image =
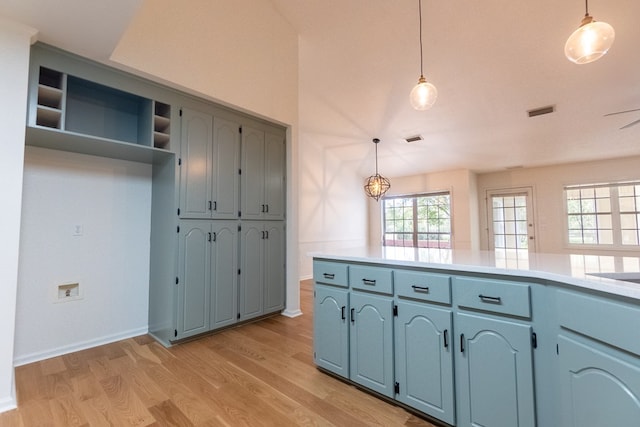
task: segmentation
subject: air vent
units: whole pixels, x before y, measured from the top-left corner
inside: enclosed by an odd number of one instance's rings
[[[533,117],[546,114],[553,113],[555,110],[555,106],[551,105],[552,106],[548,106],[535,109],[527,111],[529,117]]]
[[[413,136],[405,138],[405,139],[407,143],[411,143],[424,140],[422,139],[424,138],[420,135],[417,135]]]

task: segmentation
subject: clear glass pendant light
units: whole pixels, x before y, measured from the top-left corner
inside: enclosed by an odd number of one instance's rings
[[[582,20],[579,28],[572,33],[565,45],[565,55],[571,61],[578,64],[585,64],[595,61],[605,55],[612,45],[615,38],[615,32],[612,26],[604,22],[597,22],[588,14],[588,0],[585,0],[585,5],[586,11],[585,16]]]
[[[423,69],[423,55],[422,32],[422,15],[421,0],[419,0],[419,16],[420,50],[420,61],[421,73],[417,85],[412,90],[410,94],[410,102],[413,108],[420,111],[429,109],[435,102],[437,97],[437,90],[434,85],[428,82],[424,76]]]

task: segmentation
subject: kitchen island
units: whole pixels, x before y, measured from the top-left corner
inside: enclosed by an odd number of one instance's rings
[[[314,254],[314,358],[318,367],[381,396],[447,425],[466,426],[570,426],[635,425],[640,418],[640,298],[640,257],[534,254],[520,258],[499,258],[492,252],[482,252],[382,247],[356,249],[328,254]]]

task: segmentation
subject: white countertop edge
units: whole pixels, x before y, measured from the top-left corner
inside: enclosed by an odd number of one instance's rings
[[[436,270],[443,270],[500,275],[551,281],[561,285],[567,285],[634,299],[640,300],[640,284],[603,277],[591,276],[588,272],[581,276],[575,276],[536,268],[522,269],[514,269],[485,265],[481,263],[443,263],[405,260],[367,255],[342,254],[338,251],[334,253],[309,253],[313,258],[351,262],[358,262],[385,265],[425,268]],[[623,277],[628,276],[636,279],[640,273],[624,273],[607,273],[607,275]]]

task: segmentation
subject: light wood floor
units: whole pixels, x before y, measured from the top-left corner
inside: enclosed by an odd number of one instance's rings
[[[318,371],[312,362],[312,283],[304,280],[301,285],[301,304],[304,315],[293,319],[277,316],[166,349],[146,335],[22,366],[15,369],[19,409],[0,414],[0,426],[216,426],[402,426],[434,426],[422,419]]]

